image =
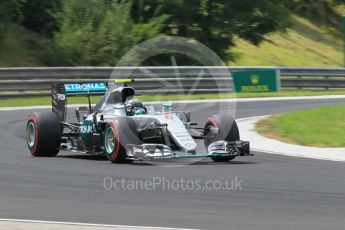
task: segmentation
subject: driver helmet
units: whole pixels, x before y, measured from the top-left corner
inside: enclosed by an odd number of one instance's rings
[[[136,99],[132,99],[126,102],[126,109],[127,115],[131,116],[138,115],[146,114],[147,113],[147,109],[146,108],[140,100]]]

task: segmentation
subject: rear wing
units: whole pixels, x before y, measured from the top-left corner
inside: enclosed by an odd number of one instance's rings
[[[88,97],[89,101],[90,113],[91,111],[91,107],[90,96],[95,96],[99,95],[100,96],[104,95],[108,88],[108,82],[76,82],[72,83],[59,83],[53,84],[51,88],[52,90],[52,111],[56,113],[61,121],[65,121],[66,117],[67,105],[67,97],[74,96],[84,96]]]

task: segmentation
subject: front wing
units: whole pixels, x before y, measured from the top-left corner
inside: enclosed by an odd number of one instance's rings
[[[159,144],[151,144],[133,145],[131,144],[126,146],[127,152],[127,159],[132,160],[146,161],[155,160],[175,159],[180,158],[191,158],[214,157],[239,156],[247,156],[252,155],[250,152],[249,142],[245,141],[218,141],[212,143],[208,148],[208,152],[203,154],[174,152],[171,148],[165,145]]]

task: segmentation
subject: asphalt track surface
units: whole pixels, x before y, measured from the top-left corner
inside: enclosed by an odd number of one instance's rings
[[[274,230],[279,229],[345,229],[345,163],[273,155],[255,152],[255,156],[238,158],[228,163],[214,163],[208,159],[189,164],[179,162],[166,165],[138,163],[130,165],[111,164],[105,159],[65,153],[53,158],[33,158],[28,152],[24,138],[25,120],[32,111],[25,110],[21,111],[0,111],[0,218],[11,218],[125,225],[154,226],[211,229],[256,229]],[[157,177],[172,181],[181,179],[199,181],[203,185],[209,180],[229,181],[237,178],[241,183],[237,190],[216,190],[204,189],[191,191],[167,189],[160,186],[155,189],[128,191],[112,189],[108,191],[103,187],[104,177],[140,181],[150,181]],[[345,104],[344,100],[248,102],[239,103],[237,107],[237,118],[277,113],[316,106]],[[191,114],[198,120],[202,120],[217,109],[210,107]]]

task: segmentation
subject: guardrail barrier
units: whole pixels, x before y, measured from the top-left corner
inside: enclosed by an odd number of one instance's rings
[[[204,66],[182,66],[174,67],[169,66],[165,67],[60,67],[5,68],[0,68],[0,97],[4,98],[13,97],[44,96],[50,95],[49,91],[51,84],[57,82],[90,81],[109,80],[109,78],[116,78],[129,77],[135,79],[133,85],[139,92],[148,94],[165,93],[207,93],[228,92],[232,92],[232,82],[230,76],[232,71],[251,70],[258,70],[277,69],[280,73],[281,86],[283,89],[290,88],[305,89],[303,88],[323,89],[345,88],[345,68],[303,68],[281,67],[234,67],[214,66],[210,67]]]

